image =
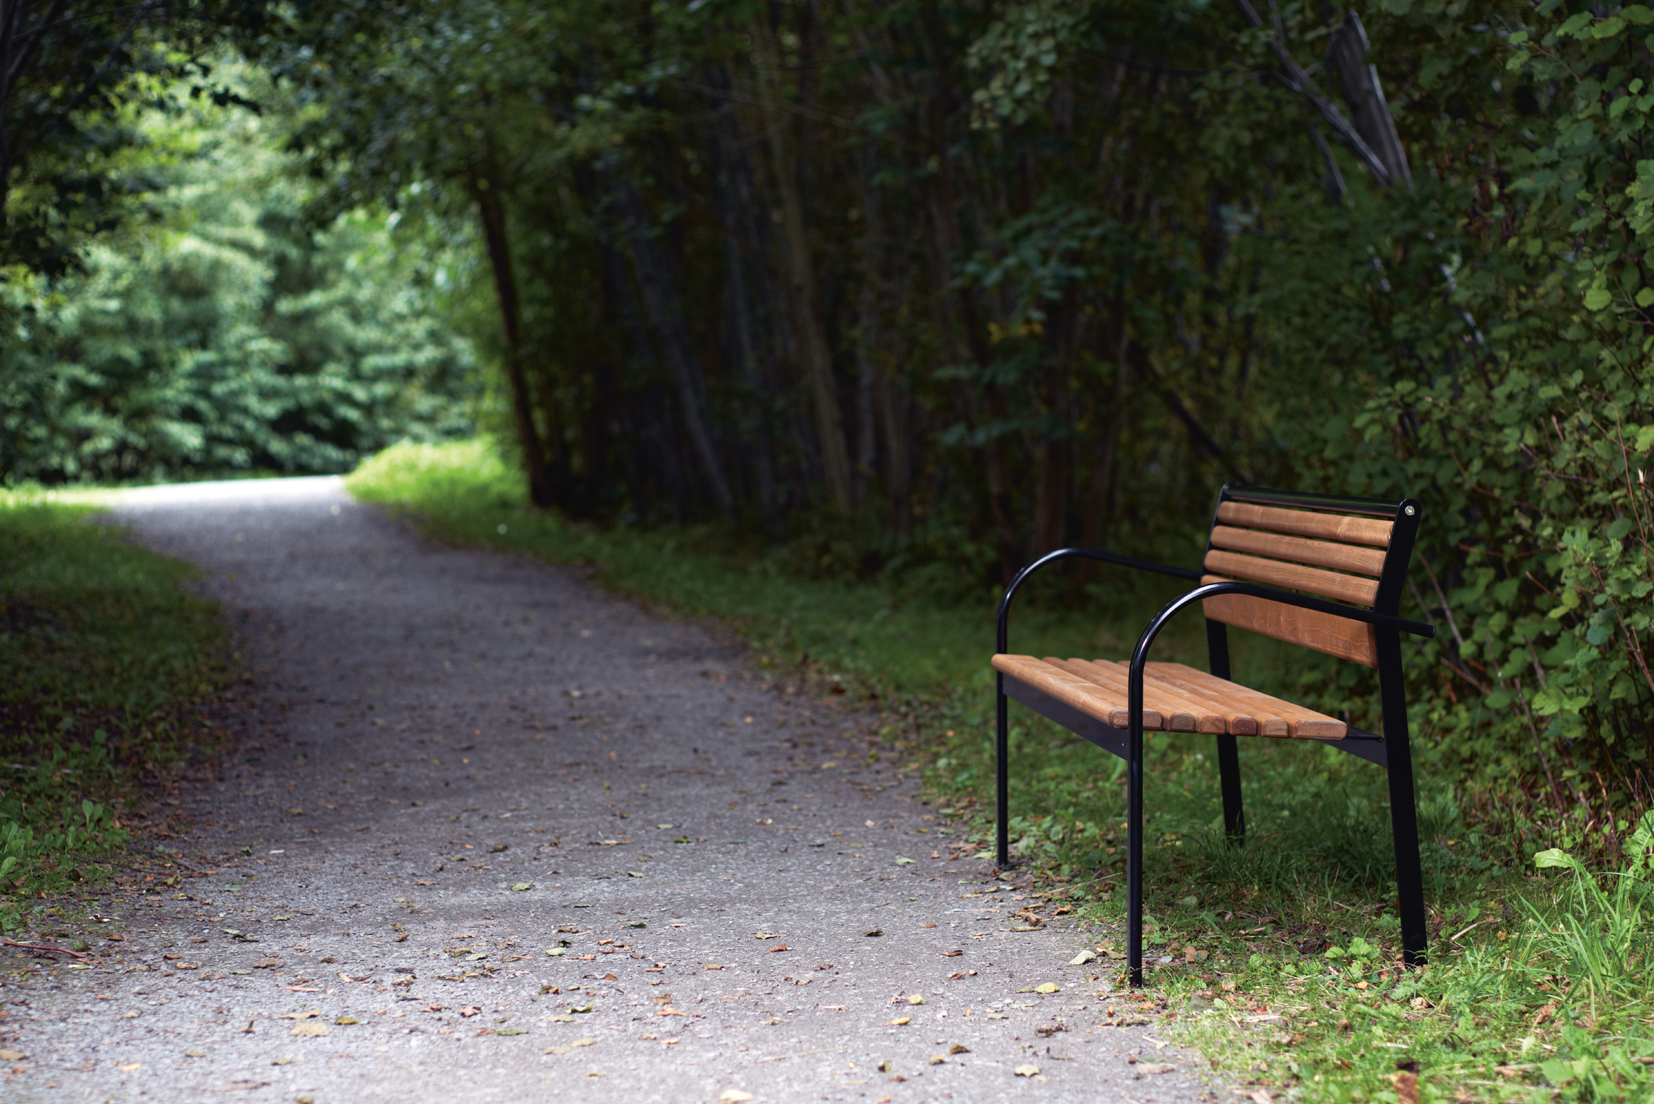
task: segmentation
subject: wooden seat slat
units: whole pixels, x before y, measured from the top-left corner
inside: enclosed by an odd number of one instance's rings
[[[1124,728],[1128,722],[1127,706],[1128,692],[1124,680],[1112,679],[1082,661],[1065,660],[1047,656],[1043,662],[1057,667],[1096,686],[1109,701],[1118,703],[1118,708],[1104,721],[1113,727]],[[1151,703],[1145,700],[1144,715],[1145,728],[1154,730],[1193,731],[1195,721],[1192,715],[1171,715],[1157,703]]]
[[[1099,685],[1032,656],[998,654],[993,657],[992,664],[995,669],[1081,712],[1115,728],[1125,728],[1128,724],[1128,715],[1123,692],[1117,699]],[[1153,724],[1145,711],[1144,724],[1145,730],[1159,730],[1162,726],[1160,714],[1153,714]]]
[[[1166,727],[1169,731],[1221,734],[1229,730],[1229,718],[1219,706],[1201,695],[1193,694],[1155,678],[1151,671],[1146,670],[1144,684],[1145,708],[1151,705],[1167,718]],[[1083,665],[1103,678],[1116,682],[1120,693],[1126,694],[1130,668],[1105,659],[1090,660],[1078,659],[1071,662]]]
[[[1262,506],[1234,501],[1220,503],[1216,518],[1225,524],[1323,539],[1388,548],[1394,522],[1336,514]]]
[[[1192,692],[1205,692],[1218,699],[1232,701],[1260,719],[1261,735],[1293,738],[1344,739],[1349,726],[1340,720],[1218,677],[1180,663],[1164,662],[1147,665],[1158,678],[1185,686]]]
[[[1152,694],[1156,701],[1163,700],[1163,695],[1176,694],[1187,699],[1200,702],[1205,713],[1223,720],[1225,731],[1232,735],[1256,736],[1261,734],[1263,715],[1234,697],[1213,692],[1213,687],[1195,684],[1181,676],[1182,665],[1151,661],[1145,668],[1145,700]],[[1123,676],[1129,674],[1129,662],[1096,660],[1096,664],[1115,668]],[[1201,729],[1215,733],[1216,729]],[[1284,734],[1285,723],[1280,726]]]
[[[1370,607],[1376,598],[1378,584],[1376,580],[1319,568],[1214,549],[1208,552],[1205,561],[1205,570],[1227,576],[1306,592],[1331,599]]]
[[[1213,528],[1210,535],[1211,544],[1215,547],[1288,561],[1378,577],[1381,573],[1386,554],[1376,549],[1329,541],[1309,539],[1256,530],[1220,525]]]
[[[1174,692],[1164,692],[1164,688],[1145,680],[1145,709],[1152,708],[1163,717],[1163,727],[1165,731],[1220,733],[1225,731],[1225,721],[1202,702]],[[1066,661],[1054,659],[1047,661],[1065,664],[1065,669],[1087,672],[1091,678],[1125,698],[1128,693],[1126,676],[1110,662],[1075,658]]]
[[[1299,644],[1373,668],[1377,668],[1377,649],[1375,633],[1371,626],[1343,617],[1290,606],[1277,602],[1245,595],[1225,594],[1203,600],[1204,615],[1209,619],[1292,643]],[[1200,580],[1203,584],[1230,580],[1222,576],[1206,575]]]

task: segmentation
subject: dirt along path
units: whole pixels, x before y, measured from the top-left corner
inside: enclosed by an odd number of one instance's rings
[[[866,758],[878,717],[767,683],[743,653],[692,623],[666,620],[595,590],[575,573],[518,558],[438,547],[349,497],[335,478],[151,488],[125,495],[114,513],[152,547],[204,567],[203,592],[222,601],[253,671],[250,738],[213,778],[186,784],[178,798],[194,827],[168,847],[184,880],[144,896],[105,895],[88,932],[96,957],[77,966],[5,951],[2,1099],[13,1101],[739,1101],[1191,1101],[1211,1098],[1197,1057],[1164,1044],[1148,1026],[1097,1027],[1108,1005],[1132,1006],[1089,966],[1068,965],[1089,938],[1061,921],[1023,932],[1021,890],[971,858],[895,766]]]

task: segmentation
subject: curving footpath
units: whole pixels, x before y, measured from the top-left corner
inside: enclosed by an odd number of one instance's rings
[[[178,793],[189,834],[168,842],[181,884],[147,896],[104,895],[90,963],[77,968],[5,950],[4,1101],[466,1101],[1191,1101],[1214,1099],[1196,1056],[1164,1044],[1149,1027],[1098,1027],[1106,1006],[1130,1002],[1072,959],[1090,943],[1074,926],[1021,931],[1019,891],[959,852],[961,843],[895,768],[866,758],[878,719],[764,680],[743,654],[692,623],[663,619],[596,591],[574,572],[517,558],[439,547],[348,496],[336,478],[155,487],[123,494],[113,513],[148,545],[206,569],[201,586],[234,619],[254,683],[241,689],[247,735],[234,757]]]

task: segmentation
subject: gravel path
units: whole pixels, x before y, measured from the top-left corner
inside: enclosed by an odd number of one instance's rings
[[[1020,932],[1021,891],[957,852],[959,840],[892,765],[867,761],[878,717],[766,683],[742,653],[694,624],[663,619],[596,591],[574,573],[521,559],[438,547],[349,497],[335,478],[159,487],[125,494],[114,512],[150,546],[206,568],[202,588],[236,621],[252,673],[248,740],[214,778],[185,786],[178,797],[195,828],[170,843],[182,882],[143,896],[105,896],[91,964],[74,967],[5,951],[2,1099],[25,1101],[707,1101],[1192,1101],[1212,1098],[1196,1056],[1162,1044],[1150,1026],[1098,1026],[1110,1006],[1129,1024],[1134,1002],[1070,960],[1089,943],[1063,921]]]

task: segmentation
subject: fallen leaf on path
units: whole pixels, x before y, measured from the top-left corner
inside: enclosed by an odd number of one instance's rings
[[[567,1044],[553,1046],[545,1049],[543,1053],[559,1055],[568,1053],[571,1049],[594,1045],[596,1040],[592,1038],[579,1038]],[[669,1042],[676,1042],[675,1039]]]
[[[351,1025],[360,1024],[361,1022],[358,1018],[343,1016],[336,1019],[334,1022],[339,1025]]]
[[[1061,991],[1061,987],[1053,983],[1047,982],[1035,987],[1033,991],[1042,994],[1052,994]]]
[[[947,1056],[943,1054],[938,1054],[932,1056],[928,1061],[928,1065],[937,1065],[944,1064],[947,1060]]]
[[[275,1018],[282,1019],[303,1020],[318,1017],[320,1012],[313,1010],[294,1012],[279,1015]]]
[[[1168,1063],[1141,1063],[1136,1066],[1136,1071],[1141,1074],[1148,1075],[1165,1074],[1173,1071],[1176,1067]]]
[[[790,948],[785,944],[780,944],[769,949],[769,953],[785,952]]]
[[[901,1017],[888,1022],[890,1026],[904,1026],[911,1022],[911,1017]]]
[[[533,883],[525,882],[520,882],[512,885],[511,889],[518,892],[530,890],[534,888]]]
[[[521,1027],[508,1027],[495,1030],[494,1034],[501,1036],[514,1036],[526,1034],[528,1029]]]
[[[962,954],[961,950],[956,949],[942,952],[941,953],[943,957],[955,957]]]
[[[1025,1064],[1014,1067],[1013,1072],[1015,1076],[1030,1078],[1037,1076],[1040,1071],[1038,1065],[1028,1064]]]
[[[755,1099],[754,1094],[735,1089],[727,1089],[718,1098],[720,1104],[742,1104]]]
[[[907,1003],[916,1006],[925,1004],[926,1002],[923,996],[918,994],[915,994],[907,998]]]
[[[878,937],[883,935],[882,928],[867,931],[863,934],[867,937]]]
[[[901,865],[912,864],[916,862],[913,859],[899,856],[894,860],[896,864]]]
[[[120,1067],[119,1068],[121,1072],[133,1072],[142,1068],[142,1063],[131,1063]]]
[[[295,1024],[288,1034],[293,1036],[304,1037],[318,1037],[330,1035],[330,1030],[328,1026],[319,1022],[306,1021]]]
[[[1078,966],[1087,964],[1096,960],[1098,956],[1092,950],[1083,950],[1068,962],[1071,965]]]
[[[477,1007],[466,1007],[458,1010],[458,1014],[462,1017],[468,1018],[479,1014],[481,1010]]]
[[[14,1062],[24,1060],[26,1056],[21,1052],[14,1050],[6,1049],[0,1051],[0,1061]]]
[[[962,1044],[955,1044],[949,1048],[949,1055],[954,1055],[966,1053],[971,1053],[970,1049]]]

